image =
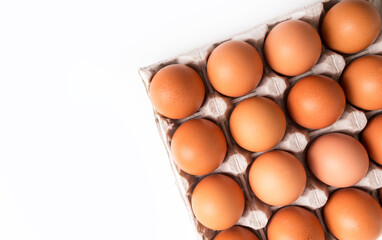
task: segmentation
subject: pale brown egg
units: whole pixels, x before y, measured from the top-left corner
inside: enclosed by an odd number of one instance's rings
[[[359,52],[363,50],[372,44],[378,36],[381,28],[381,17],[376,7],[370,2],[363,0],[346,0],[338,3],[329,10],[323,19],[321,26],[321,35],[326,45],[330,48],[338,52],[346,54],[351,54]]]
[[[316,216],[309,211],[301,207],[295,206],[289,206],[279,210],[273,215],[268,224],[267,235],[269,240],[325,240],[325,236],[324,231],[319,221]]]
[[[371,159],[372,159],[379,164],[382,165],[382,114],[374,117],[370,120],[363,131],[361,136],[361,140],[369,155]]]
[[[368,56],[360,57],[349,64],[345,69],[341,77],[340,83],[344,90],[346,97],[349,102],[357,107],[367,110],[375,110],[382,109],[382,56],[376,55],[370,55]]]
[[[272,29],[265,40],[264,47],[265,56],[268,63],[272,69],[281,74],[289,76],[295,76],[304,73],[313,67],[317,62],[321,54],[322,46],[320,36],[314,27],[304,21],[298,20],[289,20],[278,24]]]
[[[345,95],[339,84],[334,80],[328,77],[321,75],[312,75],[304,78],[298,81],[292,88],[287,99],[287,106],[290,116],[300,125],[306,128],[317,129],[328,127],[338,120],[344,111],[346,103]]]
[[[233,138],[242,148],[255,152],[259,152],[269,150],[278,144],[284,136],[286,128],[286,118],[281,108],[276,103],[269,99],[264,97],[253,97],[240,102],[235,108],[230,117],[230,130]]]
[[[291,203],[298,199],[305,189],[306,181],[306,174],[303,166],[299,160],[293,155],[287,152],[279,150],[272,150],[274,151],[266,152],[255,159],[250,169],[248,178],[252,190],[259,199],[265,203],[276,206],[283,206]]]
[[[343,240],[377,240],[377,238],[382,236],[382,208],[374,198],[366,192],[353,188],[347,188],[338,190],[331,194],[328,201],[324,207],[324,217],[326,225],[332,234],[337,238]]]
[[[227,151],[227,145],[225,137],[221,129],[214,123],[205,119],[193,119],[195,120],[190,120],[182,124],[174,133],[171,143],[171,150],[176,162],[177,166],[185,172],[194,175],[204,175],[212,172],[217,169],[224,159]]]
[[[231,227],[237,223],[244,211],[245,201],[243,193],[239,185],[230,177],[220,174],[214,174],[206,177],[197,184],[192,194],[192,200],[191,198],[193,212],[198,221],[206,227],[215,230],[223,230]]]
[[[205,88],[202,79],[198,73],[190,67],[180,64],[172,64],[174,65],[169,65],[163,68],[156,73],[153,78],[150,85],[149,92],[150,98],[156,110],[161,114],[166,117],[174,119],[181,119],[189,116],[197,111],[202,105],[205,95]]]
[[[369,165],[369,160],[367,152],[361,143],[351,136],[341,133],[330,133],[319,137],[309,146],[307,153],[307,162],[311,171],[318,179],[327,184],[336,187],[348,187],[357,183],[366,175]]]
[[[244,227],[238,226],[233,226],[233,227],[226,230],[224,230],[218,233],[214,239],[215,240],[258,240],[257,236],[251,231],[248,229]]]
[[[207,71],[208,77],[213,87],[219,92],[226,96],[235,97],[243,96],[253,90],[259,83],[262,77],[263,71],[263,62],[257,50],[252,46],[244,41],[232,40],[221,44],[213,50],[207,61]]]

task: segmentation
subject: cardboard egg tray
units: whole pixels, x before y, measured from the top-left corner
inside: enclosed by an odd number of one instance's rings
[[[309,71],[301,75],[289,78],[275,73],[266,63],[263,52],[263,43],[268,32],[277,24],[288,19],[298,19],[308,22],[317,29],[326,10],[339,1],[331,1],[323,0],[273,20],[204,47],[199,48],[173,58],[139,69],[139,73],[149,95],[150,82],[155,73],[165,66],[176,63],[185,64],[191,67],[199,73],[204,82],[206,90],[206,96],[202,107],[194,114],[184,119],[176,120],[164,117],[154,110],[155,119],[162,139],[170,159],[170,163],[179,189],[195,227],[198,239],[202,240],[213,239],[217,232],[207,228],[198,222],[193,214],[191,206],[191,195],[194,187],[204,176],[193,176],[182,171],[176,165],[170,149],[172,136],[179,125],[188,120],[198,118],[206,118],[217,124],[224,132],[228,144],[227,154],[224,161],[217,170],[212,173],[223,173],[232,177],[238,182],[242,189],[246,200],[246,206],[243,214],[237,225],[245,226],[253,230],[260,239],[266,240],[266,225],[271,216],[279,207],[270,206],[262,202],[252,193],[248,181],[248,173],[250,165],[255,158],[264,152],[250,152],[238,146],[230,135],[229,126],[229,116],[236,105],[243,100],[255,96],[262,96],[272,99],[283,109],[287,120],[287,129],[285,135],[280,143],[272,149],[281,149],[292,153],[301,161],[305,168],[307,176],[307,184],[303,193],[292,205],[299,205],[311,210],[319,219],[326,233],[326,239],[337,239],[326,229],[322,214],[322,208],[325,204],[331,192],[336,189],[321,182],[314,176],[306,165],[305,152],[310,142],[319,136],[331,132],[341,132],[351,135],[356,138],[366,125],[368,120],[376,114],[382,113],[382,110],[372,111],[364,111],[356,108],[347,103],[346,108],[340,119],[332,125],[326,128],[317,130],[309,130],[298,125],[291,119],[286,110],[286,97],[291,87],[297,81],[305,76],[320,74],[330,77],[338,81],[346,63],[360,56],[371,54],[382,54],[382,34],[366,51],[353,55],[341,55],[330,50],[323,46],[321,57],[316,65]],[[251,92],[243,97],[233,98],[224,96],[214,90],[208,79],[206,71],[206,62],[213,49],[223,42],[234,39],[246,41],[258,50],[264,63],[264,73],[260,84]],[[368,192],[378,199],[377,189],[382,188],[382,166],[370,160],[370,165],[366,176],[355,186]],[[381,0],[374,0],[373,4],[381,11]]]

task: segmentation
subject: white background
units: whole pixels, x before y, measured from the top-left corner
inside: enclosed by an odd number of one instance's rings
[[[165,151],[155,125],[150,102],[137,72],[138,68],[176,55],[241,31],[316,0],[269,0],[233,1],[226,3],[217,0],[203,1],[103,1],[89,0],[41,1],[0,1],[0,240],[66,240],[179,239],[188,240],[195,239],[193,228],[175,184]]]

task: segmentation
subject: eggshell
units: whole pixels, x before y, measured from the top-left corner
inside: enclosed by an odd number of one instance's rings
[[[196,186],[193,192],[191,201],[194,214],[198,221],[206,227],[215,230],[223,230],[231,227],[237,223],[243,213],[245,204],[244,196],[240,187],[233,179],[225,175],[219,174],[213,174],[215,175],[210,175],[201,180]]]
[[[214,239],[215,240],[258,240],[257,236],[252,232],[246,228],[239,226],[235,226],[233,227],[222,231],[218,233]]]
[[[330,48],[341,53],[350,54],[360,52],[372,44],[378,36],[381,28],[381,17],[376,7],[370,2],[363,0],[345,0],[335,5],[330,9],[322,20],[321,29],[321,35],[326,45]]]
[[[382,56],[376,55],[370,55],[368,56],[360,57],[349,64],[345,69],[341,77],[340,83],[344,90],[346,97],[349,102],[357,107],[367,110],[375,110],[382,109]]]
[[[208,77],[213,87],[219,92],[227,96],[236,97],[242,96],[250,92],[257,86],[261,79],[263,72],[263,63],[258,52],[254,47],[247,43],[242,41],[232,40],[223,43],[213,50],[207,61],[207,71]]]
[[[305,209],[301,207],[295,206],[288,206],[277,211],[272,217],[268,225],[267,234],[269,240],[285,240],[289,239],[294,240],[325,240],[325,235],[322,227],[318,219],[312,213]]]
[[[330,126],[340,118],[345,108],[346,101],[344,92],[338,83],[334,80],[328,77],[321,75],[312,75],[304,78],[298,81],[292,88],[287,99],[287,105],[288,111],[292,118],[301,126],[312,129],[318,129]]]
[[[202,79],[198,73],[190,67],[180,64],[173,64],[165,67],[158,71],[154,76],[151,82],[149,92],[150,98],[156,110],[161,114],[166,117],[174,119],[181,119],[189,116],[197,111],[202,105],[205,95],[205,88]]]
[[[304,191],[306,183],[306,174],[303,166],[295,156],[287,152],[279,150],[274,150],[269,152],[264,153],[254,160],[249,172],[249,182],[252,190],[259,199],[268,204],[276,206],[281,206],[289,204],[295,201]]]
[[[377,240],[378,237],[382,236],[382,208],[372,196],[361,190],[353,188],[348,188],[346,189],[341,189],[331,194],[328,201],[324,207],[324,216],[325,222],[328,228],[335,237],[342,240]]]
[[[286,129],[286,119],[284,114],[280,107],[276,103],[269,99],[264,97],[252,97],[254,98],[249,98],[239,103],[233,111],[230,117],[230,130],[233,138],[240,146],[250,151],[257,152],[265,151],[270,149],[277,145],[283,137]]]
[[[194,175],[202,175],[210,173],[216,169],[224,160],[227,150],[227,145],[225,137],[221,129],[217,125],[210,121],[205,119],[193,119],[195,120],[190,120],[182,124],[174,133],[171,144],[171,150],[176,162],[177,166],[187,173]]]
[[[295,76],[304,73],[313,67],[317,62],[321,54],[321,50],[322,46],[320,36],[314,27],[304,21],[298,20],[289,20],[276,25],[269,33],[264,44],[264,50],[266,59],[271,68],[277,72],[289,76]]]
[[[361,135],[361,140],[368,153],[371,158],[372,159],[379,164],[382,165],[382,114],[376,116],[369,121]]]
[[[354,138],[348,135],[340,133],[331,133],[318,137],[309,147],[307,153],[307,162],[310,169],[316,177],[326,184],[336,187],[348,187],[357,183],[365,176],[369,166],[369,160],[367,152],[361,143]]]

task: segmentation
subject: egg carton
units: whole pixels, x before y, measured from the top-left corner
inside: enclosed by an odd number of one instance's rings
[[[326,235],[326,239],[336,239],[326,228],[322,215],[322,208],[328,200],[329,195],[335,188],[322,183],[314,176],[306,165],[305,154],[306,148],[311,141],[324,134],[331,132],[342,132],[357,138],[371,117],[382,112],[382,110],[374,111],[365,111],[358,109],[347,103],[345,110],[339,120],[329,127],[317,130],[309,130],[298,125],[291,119],[286,110],[286,97],[291,87],[298,80],[309,75],[321,74],[332,78],[338,81],[346,63],[362,55],[375,54],[382,54],[382,34],[368,49],[354,55],[340,55],[323,46],[321,57],[315,66],[307,72],[301,75],[293,77],[282,76],[274,72],[267,64],[264,57],[263,46],[266,35],[276,24],[289,19],[299,19],[309,23],[317,29],[325,12],[338,1],[322,0],[293,12],[227,38],[167,60],[139,69],[139,73],[143,81],[148,95],[151,80],[155,73],[165,66],[176,63],[188,65],[199,73],[205,85],[206,96],[202,106],[197,112],[186,118],[178,120],[166,118],[161,115],[153,108],[156,123],[170,160],[171,165],[178,187],[196,231],[197,239],[202,240],[213,239],[217,232],[207,228],[198,222],[193,213],[191,205],[191,195],[195,185],[205,176],[195,176],[187,174],[177,167],[170,149],[172,137],[175,131],[182,123],[191,119],[204,118],[216,123],[223,131],[227,141],[227,152],[224,162],[211,174],[222,173],[230,176],[238,182],[242,189],[246,200],[246,204],[244,212],[237,224],[252,229],[260,239],[266,240],[266,225],[272,214],[279,208],[265,204],[254,195],[250,188],[248,180],[248,173],[250,165],[255,158],[264,152],[250,152],[237,145],[230,134],[228,120],[232,111],[237,104],[245,99],[256,96],[263,96],[273,100],[281,107],[285,114],[287,121],[287,130],[281,142],[270,150],[279,149],[293,153],[302,163],[306,171],[307,177],[306,187],[302,195],[290,205],[299,205],[311,210],[317,216],[323,227]],[[264,64],[264,71],[262,79],[258,86],[251,92],[244,96],[236,98],[227,97],[217,92],[212,86],[208,79],[206,69],[206,61],[211,52],[219,45],[227,40],[242,40],[254,46],[260,54]],[[377,198],[377,189],[382,188],[382,166],[370,161],[369,169],[366,175],[355,187],[365,190]],[[372,0],[373,4],[382,12],[381,0]]]

